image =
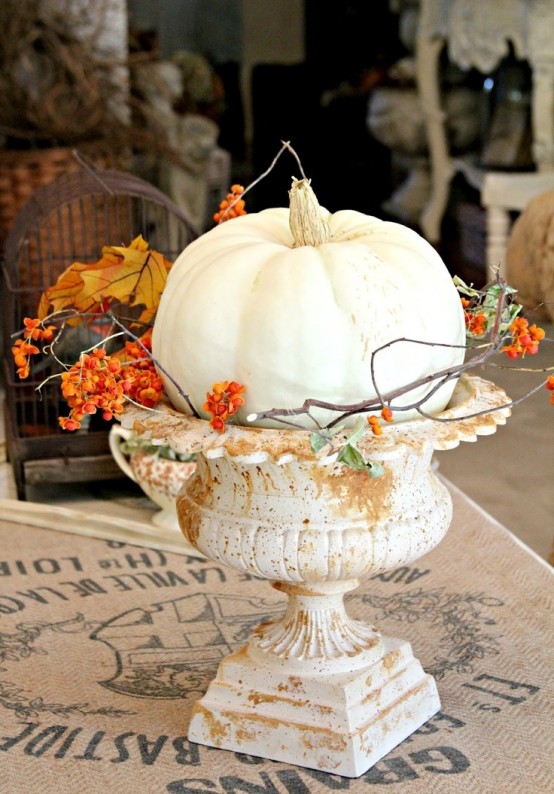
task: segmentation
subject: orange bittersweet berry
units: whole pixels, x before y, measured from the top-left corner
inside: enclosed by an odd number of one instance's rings
[[[527,318],[516,317],[513,321],[509,328],[512,339],[511,344],[502,347],[500,351],[505,352],[509,359],[523,358],[526,354],[533,355],[537,354],[539,347],[539,343],[545,338],[545,331],[535,324],[529,325]]]
[[[481,312],[477,313],[465,312],[465,319],[466,327],[469,333],[474,336],[483,336],[487,329],[487,320],[485,314]]]
[[[548,390],[552,392],[551,396],[550,397],[550,401],[554,406],[554,376],[550,375],[552,376],[548,376],[547,380],[545,385]]]
[[[237,184],[231,186],[230,191],[224,199],[219,203],[219,211],[214,214],[213,219],[218,224],[237,217],[241,215],[246,215],[245,204],[244,200],[240,197],[244,191],[244,186]]]
[[[117,356],[109,356],[104,348],[96,348],[89,354],[82,354],[78,362],[61,375],[61,391],[70,409],[69,417],[61,417],[59,421],[62,428],[69,430],[79,429],[83,417],[100,411],[103,419],[107,421],[122,413],[126,398],[152,409],[161,399],[163,394],[163,382],[158,373],[153,362],[137,342],[127,343],[121,355],[125,355],[125,363]],[[144,339],[140,339],[148,350],[150,344]]]
[[[483,312],[478,310],[478,306],[472,306],[470,300],[462,296],[460,299],[464,312],[464,317],[467,333],[473,336],[482,336],[486,333],[487,327],[487,320],[486,316]]]
[[[31,356],[40,353],[40,348],[32,342],[48,342],[52,340],[56,327],[52,325],[44,326],[40,319],[26,317],[24,320],[24,327],[20,333],[23,338],[16,340],[11,350],[17,370],[16,371],[19,378],[24,379],[28,378],[30,374],[30,362]]]
[[[36,317],[34,319],[26,317],[24,320],[24,329],[22,333],[24,339],[31,339],[34,341],[50,341],[53,337],[53,333],[56,329],[55,325],[44,326],[42,321]]]
[[[381,435],[383,433],[379,418],[375,416],[368,416],[367,420],[373,434],[377,436]]]
[[[245,400],[242,396],[246,388],[235,381],[224,381],[213,384],[211,393],[206,393],[206,401],[203,405],[203,409],[211,415],[210,426],[218,432],[223,433],[225,429],[225,423],[235,414],[239,407],[245,404]]]

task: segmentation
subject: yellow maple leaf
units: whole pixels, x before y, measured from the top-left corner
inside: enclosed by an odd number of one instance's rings
[[[81,313],[99,312],[104,311],[114,303],[132,308],[144,307],[137,322],[149,323],[155,315],[172,263],[160,253],[150,249],[147,242],[139,235],[127,246],[103,246],[101,259],[91,264],[75,262],[60,275],[56,283],[45,291],[40,299],[38,317],[42,319],[52,312],[71,308]]]

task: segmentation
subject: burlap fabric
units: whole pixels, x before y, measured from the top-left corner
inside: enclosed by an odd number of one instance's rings
[[[193,557],[28,526],[1,518],[0,673],[0,791],[8,793],[105,794],[180,793],[312,794],[336,791],[398,791],[404,794],[528,794],[553,791],[552,667],[552,602],[554,590],[552,570],[461,494],[452,488],[455,518],[446,539],[416,563],[364,581],[348,600],[351,615],[376,623],[384,634],[408,639],[424,667],[436,677],[442,702],[441,712],[360,778],[354,780],[191,744],[186,739],[191,704],[203,693],[221,657],[243,644],[253,626],[282,610],[284,599],[267,584]]]

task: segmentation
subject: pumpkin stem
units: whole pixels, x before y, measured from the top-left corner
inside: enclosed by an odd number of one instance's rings
[[[293,247],[308,246],[317,246],[330,241],[330,232],[327,220],[323,214],[317,199],[308,179],[298,179],[293,178],[291,190],[289,191],[290,207],[289,224],[294,240]]]

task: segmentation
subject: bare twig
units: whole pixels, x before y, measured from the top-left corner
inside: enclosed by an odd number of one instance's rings
[[[339,413],[327,426],[327,430],[331,429],[350,417],[358,414],[379,411],[386,405],[397,412],[418,411],[422,416],[429,417],[423,407],[427,401],[449,381],[459,378],[462,373],[484,364],[499,350],[507,331],[502,331],[503,318],[511,299],[510,291],[506,283],[497,275],[496,279],[484,288],[483,294],[487,295],[487,289],[493,284],[499,288],[492,326],[488,341],[477,348],[481,351],[461,364],[439,370],[386,393],[382,392],[377,381],[376,368],[376,359],[377,355],[397,344],[412,344],[435,347],[460,348],[467,350],[467,346],[432,342],[404,337],[398,338],[384,344],[372,351],[370,364],[372,384],[376,396],[353,404],[339,404],[308,397],[298,408],[275,408],[250,415],[247,419],[252,422],[262,419],[271,419],[283,422],[283,417],[287,417],[287,423],[292,424],[290,417],[308,416],[315,422],[311,409],[316,408]],[[402,405],[394,405],[394,400],[426,385],[435,383],[423,397],[411,403]],[[512,401],[500,408],[509,407],[517,404],[543,386],[543,382],[518,401]],[[498,408],[482,411],[481,413],[488,413]],[[554,367],[543,370],[549,372]]]
[[[282,146],[281,147],[266,170],[255,179],[245,188],[241,194],[236,197],[222,213],[223,218],[227,215],[237,203],[239,201],[243,199],[245,195],[261,181],[269,175],[284,152],[288,150],[295,158],[299,167],[303,179],[307,179],[299,157],[297,153],[291,145],[289,141],[282,141]]]
[[[179,395],[184,399],[191,411],[193,416],[198,417],[198,413],[192,404],[189,395],[185,394],[181,387],[169,372],[153,357],[151,353],[138,336],[134,334],[127,328],[113,315],[109,314],[114,324],[121,328],[126,334],[136,342],[145,353],[148,358],[153,362],[157,369],[165,375],[177,389]]]

